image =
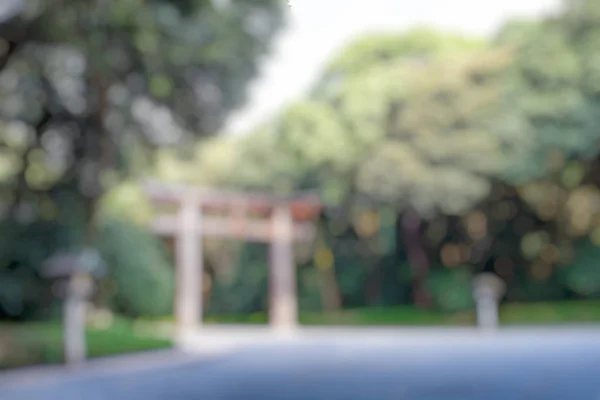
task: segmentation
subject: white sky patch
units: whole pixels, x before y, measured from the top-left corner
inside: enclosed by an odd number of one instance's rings
[[[258,124],[271,117],[285,105],[300,97],[310,86],[329,59],[350,40],[369,31],[404,31],[413,27],[426,25],[445,30],[449,30],[477,36],[490,35],[509,19],[515,17],[533,17],[556,8],[560,0],[508,0],[489,2],[478,0],[420,0],[415,2],[404,0],[290,0],[290,22],[276,40],[271,55],[261,64],[261,75],[249,86],[249,100],[246,106],[231,116],[224,131],[228,134],[237,134],[246,132]]]

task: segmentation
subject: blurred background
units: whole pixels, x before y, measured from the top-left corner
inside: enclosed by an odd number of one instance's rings
[[[91,357],[172,346],[174,281],[174,241],[158,238],[146,228],[157,212],[139,184],[146,178],[198,186],[286,194],[307,190],[317,191],[324,204],[313,243],[296,248],[300,323],[315,325],[474,325],[472,277],[479,272],[493,272],[508,285],[500,310],[501,324],[579,324],[600,322],[600,2],[592,0],[478,2],[429,0],[411,4],[399,1],[336,1],[296,0],[292,9],[281,0],[0,0],[0,369],[62,361],[61,300],[54,281],[44,276],[42,265],[55,253],[94,248],[107,266],[88,309],[88,344]],[[265,324],[268,318],[268,246],[223,239],[205,239],[205,322]]]

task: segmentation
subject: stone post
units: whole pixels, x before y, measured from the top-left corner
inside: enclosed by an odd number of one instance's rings
[[[106,266],[96,251],[92,249],[85,249],[79,252],[65,252],[54,255],[43,264],[42,272],[45,278],[67,280],[59,295],[63,300],[63,334],[65,362],[71,366],[77,366],[83,363],[87,358],[86,333],[86,317],[87,299],[92,295],[94,288],[94,278],[104,275],[106,271]]]
[[[93,289],[93,283],[90,274],[82,271],[78,271],[71,276],[67,285],[67,291],[63,306],[63,325],[64,333],[63,337],[65,362],[69,365],[80,365],[86,360],[87,356],[86,333],[86,301]]]
[[[473,285],[473,294],[476,305],[477,321],[478,326],[482,329],[489,330],[497,329],[499,325],[499,304],[500,300],[504,294],[506,289],[504,282],[494,274],[490,273],[482,273],[474,278]]]

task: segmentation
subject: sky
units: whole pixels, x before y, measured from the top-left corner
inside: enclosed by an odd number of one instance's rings
[[[289,24],[275,41],[272,52],[262,63],[260,75],[250,85],[247,105],[231,116],[224,131],[234,135],[246,132],[271,117],[284,106],[305,93],[329,59],[349,41],[356,37],[369,32],[394,31],[401,32],[416,26],[431,26],[442,30],[458,32],[480,37],[491,35],[507,20],[513,17],[532,17],[557,9],[560,0],[498,0],[492,1],[474,0],[293,0]]]

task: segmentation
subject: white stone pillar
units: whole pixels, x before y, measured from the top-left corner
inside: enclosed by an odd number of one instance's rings
[[[87,357],[86,334],[86,299],[92,289],[93,284],[90,275],[84,272],[75,272],[69,279],[66,296],[63,307],[63,327],[64,331],[63,338],[65,363],[71,366],[78,366],[84,363]]]
[[[294,261],[293,246],[293,219],[288,206],[279,206],[274,209],[271,221],[273,227],[270,254],[270,303],[269,312],[271,328],[278,330],[285,330],[294,329],[298,324],[298,315],[296,269]]]
[[[504,282],[500,278],[493,274],[489,273],[483,273],[474,278],[473,294],[476,305],[477,322],[479,327],[486,330],[490,330],[497,329],[499,325],[499,303],[501,298],[504,294],[506,289]]]
[[[202,325],[202,301],[203,253],[202,248],[201,225],[202,213],[199,202],[194,199],[184,199],[179,212],[179,225],[176,236],[176,257],[177,277],[175,310],[179,334],[184,335],[191,333]]]

